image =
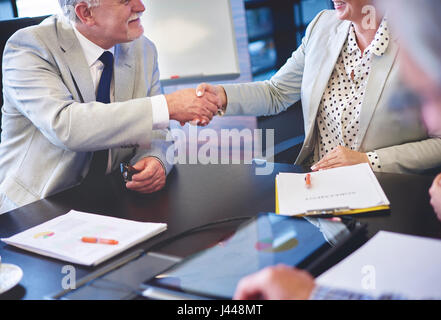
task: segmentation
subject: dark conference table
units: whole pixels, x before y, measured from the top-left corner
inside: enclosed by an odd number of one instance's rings
[[[273,212],[275,208],[275,194],[274,185],[275,177],[278,172],[303,172],[301,167],[284,164],[276,164],[272,175],[255,175],[255,165],[177,165],[170,174],[165,188],[154,194],[142,195],[126,190],[120,174],[116,173],[107,176],[101,180],[78,186],[0,216],[0,237],[8,237],[63,214],[72,209],[139,221],[168,223],[167,231],[105,262],[94,268],[75,265],[77,280],[97,270],[138,249],[144,249],[191,228],[226,218],[253,216],[260,212]],[[428,190],[434,178],[430,176],[387,174],[376,174],[391,203],[391,211],[387,214],[372,214],[356,218],[368,224],[368,238],[380,230],[384,230],[428,237],[441,238],[441,223],[437,220],[429,201]],[[62,268],[69,263],[27,252],[0,242],[0,254],[4,263],[16,264],[22,268],[24,275],[19,285],[1,296],[0,299],[41,299],[62,290],[61,285],[63,277]],[[183,257],[210,246],[232,232],[241,221],[236,221],[217,226],[173,242],[159,250],[160,252]]]

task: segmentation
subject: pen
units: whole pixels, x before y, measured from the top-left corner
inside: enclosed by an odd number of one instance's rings
[[[82,237],[81,241],[87,243],[95,243],[113,245],[117,245],[119,242],[116,240],[111,239],[107,239],[92,237]]]
[[[306,188],[309,188],[307,189],[311,188],[311,174],[309,173],[307,173],[305,177],[305,184]]]

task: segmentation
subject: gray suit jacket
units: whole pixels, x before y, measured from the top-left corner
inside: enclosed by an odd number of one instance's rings
[[[169,173],[171,167],[166,160],[166,149],[172,144],[165,141],[167,130],[152,130],[152,113],[150,97],[161,93],[156,49],[150,41],[144,37],[129,43],[117,45],[115,49],[114,79],[115,83],[115,103],[103,104],[96,102],[95,92],[89,69],[81,47],[69,22],[53,15],[39,25],[20,30],[11,37],[6,46],[3,59],[3,77],[4,99],[2,124],[3,128],[0,149],[0,193],[19,206],[32,202],[80,183],[88,172],[94,150],[112,149],[111,156],[112,170],[117,169],[120,162],[130,160],[133,164],[145,156],[159,157]]]
[[[320,102],[341,51],[347,38],[351,22],[338,20],[334,11],[321,11],[308,27],[302,43],[287,62],[270,81],[236,85],[225,85],[228,101],[226,115],[267,115],[280,113],[301,98],[304,118],[305,141],[295,164],[301,164],[314,152],[316,119]],[[394,110],[388,107],[391,95],[399,85],[399,64],[396,58],[399,49],[395,38],[390,43],[385,55],[381,57],[374,56],[361,112],[360,133],[356,141],[358,152],[376,151],[381,161],[381,172],[421,172],[441,165],[441,138],[429,138],[423,124],[415,118],[410,120],[399,110]]]

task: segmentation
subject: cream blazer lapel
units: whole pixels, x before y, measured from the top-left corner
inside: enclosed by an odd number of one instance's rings
[[[114,78],[115,94],[115,102],[121,102],[130,100],[134,98],[135,72],[136,63],[135,62],[135,54],[131,54],[129,44],[120,44],[115,46]],[[120,149],[122,148],[112,148],[110,154],[112,166],[112,171],[119,166],[119,162],[124,158],[130,158],[134,151],[130,148]],[[128,108],[127,112],[131,111]]]
[[[347,37],[351,23],[348,21],[344,21],[335,29],[333,34],[329,38],[325,48],[315,48],[318,52],[314,54],[321,55],[321,61],[315,81],[309,94],[309,129],[306,135],[305,141],[307,145],[311,144],[315,126],[318,109],[323,95],[327,87],[330,78],[337,62],[339,56],[347,38]],[[316,68],[312,66],[308,66],[311,68]]]
[[[61,47],[66,57],[66,61],[83,102],[90,102],[96,100],[93,82],[91,77],[89,68],[80,44],[70,24],[59,21],[58,24],[60,41]],[[114,68],[115,90],[115,101],[125,101],[133,98],[132,96],[134,85],[135,64],[134,57],[130,55],[130,47],[127,43],[115,46],[115,63]]]
[[[133,96],[133,92],[135,81],[135,55],[130,55],[130,46],[127,44],[120,44],[115,47],[115,61],[114,70],[115,92],[115,101],[126,101],[134,98]]]
[[[395,38],[391,40],[385,54],[382,56],[373,55],[371,70],[367,84],[363,102],[361,107],[360,122],[360,130],[357,139],[358,139],[356,145],[360,147],[378,104],[381,96],[385,88],[385,84],[395,62],[399,48]]]
[[[93,83],[88,65],[80,44],[71,25],[61,20],[59,20],[57,24],[60,45],[66,57],[65,61],[68,66],[81,99],[83,103],[95,101],[96,97]]]

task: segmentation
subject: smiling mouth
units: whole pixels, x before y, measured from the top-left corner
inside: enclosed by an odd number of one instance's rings
[[[132,14],[128,21],[128,23],[139,22],[140,22],[140,17],[141,19],[142,14],[138,13],[133,13],[135,14]]]
[[[333,1],[335,9],[339,10],[340,9],[344,8],[346,4],[344,1]]]

